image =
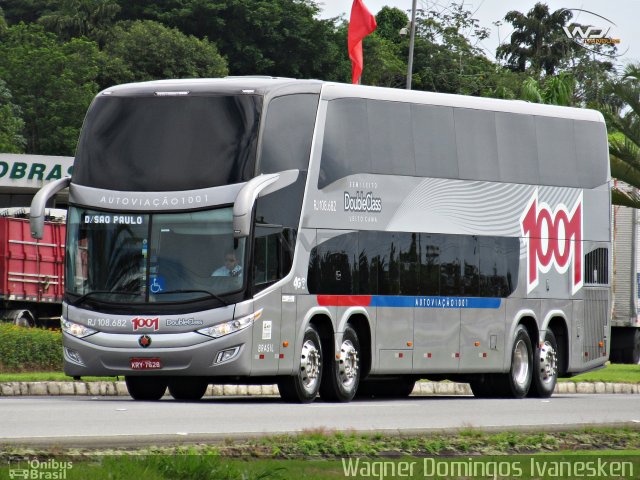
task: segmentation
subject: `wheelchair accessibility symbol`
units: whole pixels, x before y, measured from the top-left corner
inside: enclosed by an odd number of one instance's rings
[[[151,293],[155,294],[161,292],[165,290],[165,283],[164,278],[160,277],[153,277],[151,278],[150,289]]]

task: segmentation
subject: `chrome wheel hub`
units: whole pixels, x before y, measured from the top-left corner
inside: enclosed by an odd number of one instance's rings
[[[353,387],[357,377],[359,368],[359,360],[358,353],[353,344],[350,340],[346,340],[341,344],[339,363],[339,378],[344,388],[348,390]]]
[[[529,369],[529,358],[527,346],[523,340],[519,340],[514,349],[512,376],[515,383],[519,385],[526,385],[530,374]]]
[[[300,373],[303,387],[309,392],[315,392],[319,380],[321,360],[319,350],[313,341],[307,340],[302,347],[301,358]]]
[[[540,350],[540,362],[539,366],[540,378],[544,383],[552,382],[557,375],[557,354],[550,342],[545,341]]]

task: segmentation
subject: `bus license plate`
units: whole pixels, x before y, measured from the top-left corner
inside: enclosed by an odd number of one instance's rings
[[[132,370],[147,370],[162,369],[162,364],[160,358],[130,358],[130,365]]]

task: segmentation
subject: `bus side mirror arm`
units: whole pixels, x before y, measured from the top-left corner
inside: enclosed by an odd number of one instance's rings
[[[41,239],[43,238],[45,210],[47,201],[60,191],[68,187],[71,181],[71,177],[67,177],[51,182],[46,185],[39,190],[34,197],[31,203],[30,210],[30,226],[32,238]]]
[[[268,194],[290,185],[296,181],[299,174],[299,170],[295,169],[272,174],[264,174],[254,178],[247,182],[238,193],[235,200],[233,208],[233,231],[235,239],[247,237],[250,233],[253,207],[257,198]]]

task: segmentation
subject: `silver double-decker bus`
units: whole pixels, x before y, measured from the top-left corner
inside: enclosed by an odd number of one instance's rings
[[[65,374],[72,376],[123,376],[133,399],[157,400],[168,391],[177,400],[201,399],[209,384],[276,383],[284,401],[311,402],[319,395],[326,401],[351,401],[355,395],[408,396],[418,379],[466,381],[477,397],[549,397],[558,378],[599,367],[608,359],[610,327],[611,219],[607,134],[602,116],[596,111],[501,100],[281,78],[239,77],[222,79],[166,80],[115,86],[99,93],[89,108],[79,140],[72,176],[43,187],[31,207],[33,235],[41,235],[45,201],[61,189],[69,187],[64,306],[62,320]]]

